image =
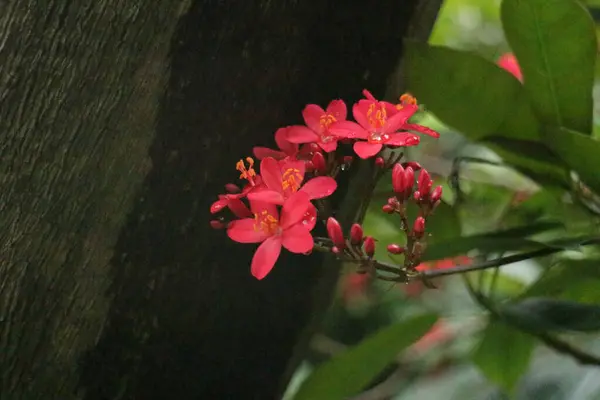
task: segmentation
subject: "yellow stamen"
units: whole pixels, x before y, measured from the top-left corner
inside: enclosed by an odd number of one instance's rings
[[[269,214],[267,210],[264,210],[259,213],[255,213],[255,222],[254,227],[256,231],[261,230],[265,233],[271,235],[275,234],[279,227],[278,221],[273,215]]]
[[[409,93],[405,93],[401,95],[399,99],[400,103],[396,105],[396,109],[401,110],[404,106],[405,105],[417,105],[417,99]]]
[[[303,177],[299,170],[295,168],[288,168],[283,172],[282,177],[282,188],[285,192],[285,190],[290,189],[292,193],[295,193],[299,188],[302,182]]]
[[[377,103],[371,103],[367,112],[367,117],[371,126],[376,129],[382,128],[385,124],[387,119],[387,113],[383,105],[375,104]]]
[[[243,160],[239,160],[236,165],[236,170],[241,171],[240,179],[244,179],[249,180],[250,184],[254,185],[254,177],[257,175],[253,167],[255,161],[251,157],[247,157],[245,160],[248,164],[247,169]]]
[[[321,126],[324,130],[328,128],[331,124],[337,121],[337,120],[332,114],[328,113],[323,115],[322,115],[319,120]]]

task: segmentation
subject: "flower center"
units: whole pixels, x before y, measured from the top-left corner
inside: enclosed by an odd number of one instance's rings
[[[256,173],[253,167],[255,161],[251,157],[247,157],[245,161],[249,164],[247,169],[245,165],[244,160],[239,160],[236,165],[236,169],[241,172],[240,179],[245,179],[249,182],[251,186],[255,185],[254,177],[256,177]]]
[[[293,168],[288,168],[283,172],[282,177],[282,189],[285,191],[289,190],[293,193],[297,192],[301,184],[303,179],[303,175],[301,173],[299,169]]]
[[[387,134],[383,134],[376,132],[371,132],[368,137],[367,139],[368,143],[373,144],[381,144],[386,143],[389,139],[389,135]]]
[[[384,126],[387,120],[387,113],[384,106],[380,104],[374,102],[370,104],[366,115],[370,125],[375,129],[379,129]]]
[[[267,210],[264,210],[259,213],[255,213],[254,216],[255,221],[254,226],[255,230],[262,230],[266,234],[271,235],[275,235],[280,231],[279,226],[279,222],[273,215],[269,214]]]
[[[403,93],[405,94],[401,95],[399,99],[400,103],[396,105],[396,109],[400,110],[404,108],[404,105],[417,105],[417,100],[415,97],[408,93]]]
[[[337,120],[333,114],[329,113],[325,113],[327,114],[323,114],[320,118],[319,121],[322,131],[326,131],[332,123],[336,122]]]

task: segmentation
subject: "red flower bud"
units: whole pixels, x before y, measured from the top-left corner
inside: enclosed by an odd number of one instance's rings
[[[383,158],[381,157],[377,157],[375,160],[375,165],[380,168],[383,168],[385,166],[385,162]]]
[[[418,171],[422,169],[422,167],[418,162],[412,161],[411,161],[404,163],[404,165],[405,168],[411,167],[414,171]]]
[[[239,193],[241,190],[238,186],[232,183],[229,183],[225,185],[225,190],[230,193],[235,194],[235,193]]]
[[[400,163],[396,163],[392,170],[392,184],[394,192],[400,194],[404,193],[405,187],[405,171]]]
[[[320,174],[324,174],[328,171],[327,170],[325,159],[322,153],[320,152],[315,152],[313,155],[312,159],[312,163],[316,172]]]
[[[337,248],[341,250],[341,249],[345,248],[345,241],[341,226],[337,220],[333,217],[329,217],[327,221],[326,226],[329,238],[331,239],[333,243]]]
[[[418,238],[422,237],[425,231],[425,219],[421,216],[420,216],[415,219],[413,226],[413,235]]]
[[[225,228],[225,224],[221,221],[217,220],[211,220],[210,222],[210,226],[214,229],[223,229]]]
[[[350,232],[350,240],[353,245],[357,245],[361,243],[362,243],[363,237],[363,229],[361,225],[357,223],[356,223],[352,225]]]
[[[372,237],[368,236],[365,238],[364,245],[364,250],[367,256],[369,257],[373,257],[375,252],[375,241]]]
[[[431,190],[432,184],[433,183],[431,179],[430,175],[426,169],[421,169],[420,172],[418,180],[418,189],[421,194],[422,197],[424,198],[428,196]]]
[[[312,172],[314,169],[314,165],[312,161],[305,161],[304,164],[306,173],[307,172]]]
[[[343,163],[348,165],[352,163],[353,161],[353,156],[344,156],[343,159]]]
[[[442,193],[442,186],[436,186],[430,195],[430,201],[431,203],[435,203],[439,200],[441,199]]]
[[[333,252],[331,253],[338,254],[342,251],[338,248],[339,247],[333,246],[331,250]]]
[[[313,153],[321,152],[322,151],[318,144],[314,143],[310,143],[309,146],[310,152]]]
[[[414,184],[414,171],[411,167],[407,167],[404,172],[404,195],[406,199],[412,192]]]
[[[391,244],[387,246],[387,251],[392,254],[401,254],[405,252],[405,248],[397,244]]]
[[[391,205],[387,204],[382,207],[382,211],[387,214],[391,214],[394,213],[395,209]]]
[[[413,193],[413,197],[416,202],[420,201],[422,197],[420,191],[416,191]]]

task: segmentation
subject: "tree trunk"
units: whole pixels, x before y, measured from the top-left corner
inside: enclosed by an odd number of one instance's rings
[[[314,311],[314,288],[321,274],[318,257],[284,257],[269,277],[259,282],[250,276],[249,263],[254,247],[230,242],[223,233],[210,229],[208,208],[225,183],[236,179],[235,163],[257,145],[272,145],[272,135],[278,127],[301,122],[300,111],[309,101],[323,105],[332,98],[357,99],[364,86],[381,95],[402,51],[402,39],[417,1],[381,0],[376,6],[338,1],[249,1],[49,0],[5,0],[0,6],[0,399],[274,399],[281,394],[280,380],[301,333]]]

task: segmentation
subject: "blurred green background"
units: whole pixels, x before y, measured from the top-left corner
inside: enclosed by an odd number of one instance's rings
[[[357,396],[356,399],[393,399],[397,400],[436,399],[460,400],[509,398],[497,382],[517,380],[513,398],[532,400],[600,399],[600,369],[585,367],[538,344],[531,344],[511,331],[482,343],[482,333],[487,323],[486,314],[471,299],[460,277],[449,277],[436,282],[438,289],[426,289],[419,283],[404,285],[369,281],[367,277],[355,275],[349,267],[340,280],[338,294],[319,333],[313,339],[310,355],[297,373],[288,391],[288,398],[316,365],[381,328],[420,312],[435,310],[441,317],[433,331],[401,357],[380,379],[390,384],[378,386],[380,397]],[[569,227],[583,233],[597,231],[599,222],[580,209],[556,200],[555,194],[508,167],[462,162],[458,171],[454,160],[459,157],[476,157],[498,162],[500,158],[486,147],[470,143],[461,134],[445,126],[432,115],[425,112],[419,122],[441,132],[440,140],[424,138],[421,146],[407,154],[409,160],[417,160],[435,176],[436,183],[444,186],[444,203],[437,211],[428,228],[433,234],[429,239],[431,246],[439,245],[426,266],[436,268],[463,263],[474,254],[458,254],[451,248],[454,238],[505,229],[555,218],[567,222]],[[430,38],[431,43],[456,49],[473,51],[492,61],[509,51],[500,23],[500,0],[445,0]],[[552,263],[561,262],[554,258],[512,264],[498,271],[481,273],[476,278],[480,286],[488,285],[496,298],[520,295]],[[385,250],[386,245],[397,241],[400,236],[397,221],[379,211],[391,191],[390,177],[381,180],[364,225],[366,233],[378,239],[377,259],[393,261]],[[559,296],[583,302],[598,303],[600,299],[597,283],[583,280]],[[594,90],[594,135],[600,137],[599,69]],[[595,334],[584,337],[587,348],[600,351],[600,342]],[[450,175],[458,177],[460,193],[448,185]],[[571,260],[583,257],[580,253],[567,253],[563,258]],[[586,2],[600,8],[600,0]],[[488,378],[495,374],[498,378],[495,384]],[[558,232],[544,235],[560,237]],[[529,347],[533,354],[529,363]],[[490,256],[502,256],[501,251]]]

